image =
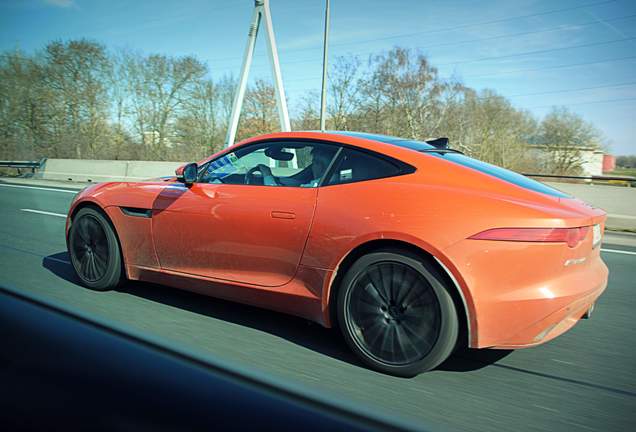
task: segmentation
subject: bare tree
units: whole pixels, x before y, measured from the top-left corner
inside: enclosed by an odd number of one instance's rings
[[[636,168],[636,155],[625,155],[623,156],[618,156],[616,159],[616,166],[620,168]]]
[[[216,88],[220,105],[221,125],[223,129],[227,129],[230,119],[236,87],[238,82],[236,78],[230,75],[224,75],[216,84]]]
[[[197,82],[208,72],[206,66],[198,60],[192,57],[176,58],[155,54],[145,57],[141,57],[129,55],[126,60],[129,77],[129,88],[133,111],[135,129],[150,158],[164,159],[166,155],[166,148],[172,144],[170,140],[173,126],[179,111],[183,106],[185,100],[191,97]]]
[[[414,138],[425,138],[430,136],[435,128],[436,117],[440,109],[440,97],[446,89],[446,84],[439,79],[437,69],[431,66],[425,56],[421,54],[415,54],[409,50],[401,48],[395,48],[387,53],[375,57],[372,62],[374,69],[372,73],[372,80],[378,92],[382,94],[386,101],[385,111],[391,126],[390,133]]]
[[[223,146],[223,137],[219,126],[221,114],[219,96],[215,84],[210,80],[203,80],[196,83],[190,96],[184,103],[182,114],[177,120],[175,128],[179,146],[174,150],[179,154],[189,155],[191,159],[199,159],[219,151]]]
[[[108,104],[106,84],[110,63],[105,48],[100,44],[85,40],[65,42],[53,42],[46,46],[44,53],[45,71],[43,82],[52,97],[49,101],[48,108],[54,122],[54,127],[59,140],[58,145],[73,147],[75,157],[94,156],[100,141],[107,132],[106,113]]]
[[[278,130],[276,105],[275,98],[275,91],[272,84],[261,79],[257,79],[255,83],[247,89],[243,112],[239,124],[238,135],[239,139],[243,139],[255,135],[273,132]]]
[[[358,73],[360,62],[357,57],[350,57],[340,56],[335,59],[333,66],[329,73],[329,98],[328,112],[330,116],[330,122],[334,130],[349,130],[350,118],[354,113],[358,105],[358,97],[359,89],[357,85]]]
[[[541,123],[537,142],[545,153],[547,160],[546,170],[553,173],[564,174],[575,174],[580,172],[583,162],[582,149],[596,149],[600,148],[601,133],[594,126],[584,120],[578,115],[563,107],[555,108],[545,117]]]
[[[320,128],[319,111],[319,94],[316,90],[306,93],[301,99],[297,108],[298,116],[294,119],[292,119],[292,126],[294,130],[317,130]]]
[[[56,152],[49,139],[48,115],[49,111],[47,106],[49,97],[48,91],[42,84],[44,74],[42,66],[19,51],[6,53],[0,57],[0,157],[7,159],[15,158],[22,159],[29,159],[46,152]]]

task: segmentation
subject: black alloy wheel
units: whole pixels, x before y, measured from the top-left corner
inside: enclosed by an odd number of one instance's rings
[[[105,290],[115,288],[121,279],[122,271],[122,265],[119,245],[111,224],[101,212],[89,207],[84,207],[76,214],[71,223],[68,242],[68,246],[72,264],[76,272],[83,284],[90,288],[98,290]]]
[[[423,371],[433,369],[449,356],[457,342],[458,326],[456,312],[452,298],[443,284],[443,279],[436,268],[414,256],[388,251],[371,253],[362,257],[352,265],[344,277],[338,296],[338,320],[345,339],[354,352],[368,365],[380,371],[400,376],[413,376]]]

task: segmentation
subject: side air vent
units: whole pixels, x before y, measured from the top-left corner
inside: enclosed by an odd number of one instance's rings
[[[131,207],[120,207],[122,212],[126,215],[129,216],[138,217],[151,218],[152,214],[152,210],[150,209],[139,208]]]

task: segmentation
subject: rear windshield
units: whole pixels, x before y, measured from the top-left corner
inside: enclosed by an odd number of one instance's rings
[[[479,171],[516,185],[530,190],[561,198],[570,198],[570,196],[558,190],[520,174],[467,156],[459,153],[448,153],[444,154],[436,153],[432,153],[447,160]]]
[[[467,156],[459,153],[441,153],[431,152],[430,154],[437,156],[457,164],[462,165],[530,190],[561,198],[571,198],[570,196],[558,190],[539,182],[517,173]],[[418,151],[422,151],[435,149],[435,147],[422,141],[412,140],[378,134],[374,134],[355,132],[333,132],[339,134],[382,142]]]

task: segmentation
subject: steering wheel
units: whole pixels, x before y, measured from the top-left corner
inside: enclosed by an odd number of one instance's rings
[[[255,172],[260,172],[262,176],[262,174],[263,174],[260,167],[260,164],[256,166],[251,168],[246,172],[245,177],[245,183],[246,185],[253,184],[258,184],[254,175]],[[263,178],[264,177],[261,177],[261,182]]]

